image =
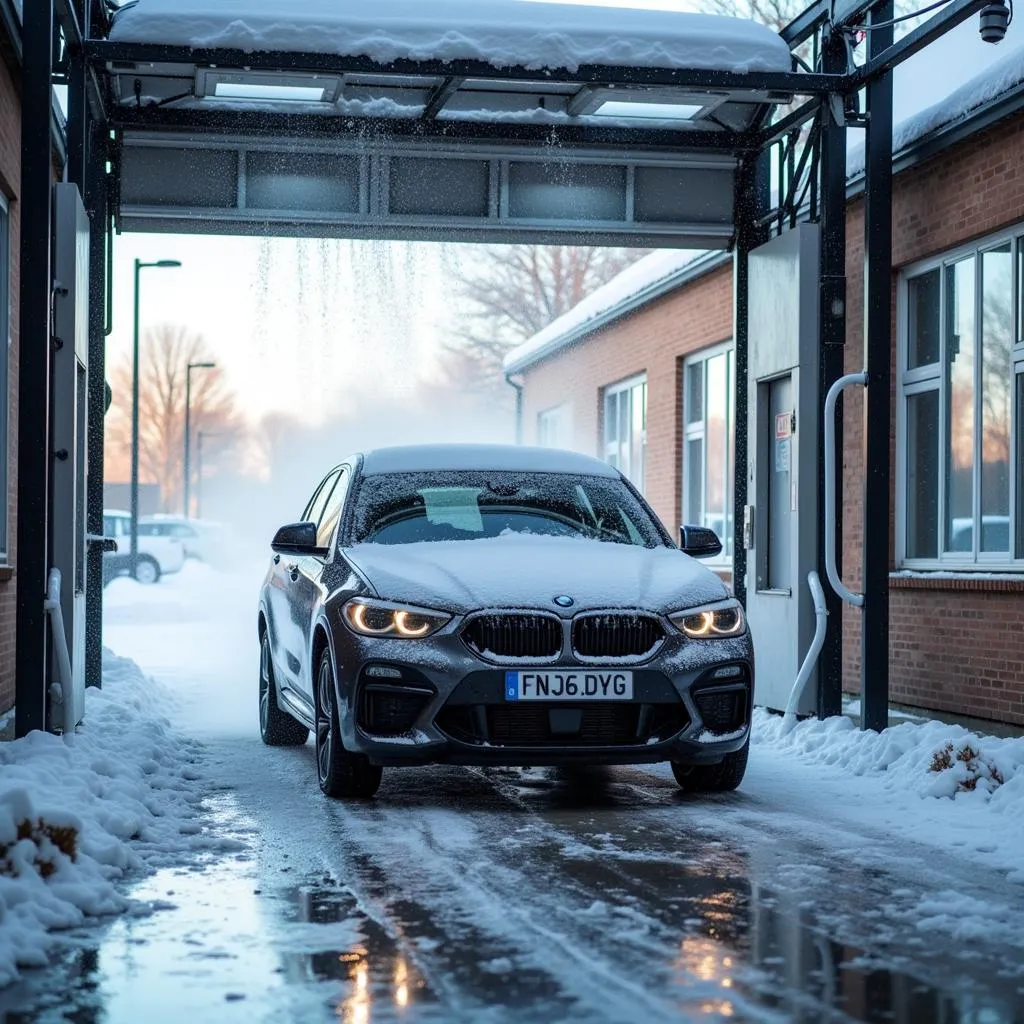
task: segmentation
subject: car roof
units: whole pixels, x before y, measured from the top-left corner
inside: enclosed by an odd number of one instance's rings
[[[619,479],[618,470],[595,457],[559,449],[495,444],[433,444],[387,447],[363,452],[362,472],[364,476],[406,472],[479,470],[519,472],[571,473]]]

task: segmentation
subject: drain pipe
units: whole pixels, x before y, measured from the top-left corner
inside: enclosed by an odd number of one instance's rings
[[[60,683],[58,688],[63,714],[63,735],[66,743],[72,743],[76,727],[73,694],[73,677],[60,599],[62,584],[62,575],[59,569],[53,567],[49,573],[44,607],[50,621]]]
[[[836,549],[835,510],[836,506],[835,409],[839,394],[847,387],[855,385],[867,386],[866,371],[843,376],[834,382],[827,393],[824,410],[825,544],[825,565],[828,581],[840,598],[855,607],[863,607],[864,596],[850,591],[841,580],[836,561]],[[782,735],[789,733],[796,724],[796,709],[803,691],[816,664],[825,639],[828,614],[824,594],[818,574],[812,570],[807,577],[816,615],[815,635],[791,691],[783,717]]]
[[[515,398],[515,443],[522,446],[523,440],[523,396],[524,386],[521,376],[518,380],[514,379],[512,374],[505,374],[505,382],[514,389],[516,393]]]

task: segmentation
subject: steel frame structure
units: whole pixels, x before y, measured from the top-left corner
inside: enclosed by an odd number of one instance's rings
[[[823,228],[820,280],[821,394],[843,373],[846,336],[846,130],[851,124],[865,128],[865,359],[869,378],[865,419],[865,514],[862,691],[866,726],[881,728],[887,723],[888,685],[889,460],[891,327],[892,69],[992,0],[954,0],[895,44],[891,27],[892,0],[817,0],[780,33],[793,53],[792,71],[770,73],[598,66],[546,70],[542,77],[568,94],[568,114],[587,110],[591,90],[624,86],[726,93],[759,102],[791,104],[774,122],[765,115],[740,130],[718,123],[701,131],[637,129],[576,124],[467,123],[447,119],[444,112],[469,82],[514,89],[537,80],[539,72],[520,67],[498,68],[479,61],[396,61],[385,65],[366,58],[313,53],[203,49],[109,41],[103,0],[33,0],[24,9],[23,148],[19,437],[34,440],[19,447],[17,734],[46,726],[47,639],[42,602],[48,564],[51,393],[50,140],[51,85],[66,80],[69,98],[67,175],[82,191],[91,224],[88,530],[98,537],[102,532],[104,341],[111,328],[111,237],[121,212],[120,173],[125,133],[183,133],[199,141],[235,135],[249,139],[378,137],[451,147],[493,145],[594,147],[628,156],[639,149],[734,160],[732,236],[720,243],[733,250],[737,423],[747,422],[747,256],[759,243],[808,217]],[[117,104],[110,88],[113,70],[176,64],[205,68],[359,75],[391,75],[424,82],[426,99],[418,116],[392,119],[183,109],[170,102]],[[835,715],[841,708],[842,633],[839,603],[833,595],[820,676],[819,715]],[[101,681],[102,549],[96,542],[88,553],[88,683]],[[747,499],[748,447],[744,431],[737,431],[735,451],[735,523],[741,523]],[[735,590],[745,598],[746,551],[737,543],[734,566]],[[868,35],[866,59],[858,66],[853,58],[857,30]],[[866,90],[866,113],[858,115],[856,96]]]

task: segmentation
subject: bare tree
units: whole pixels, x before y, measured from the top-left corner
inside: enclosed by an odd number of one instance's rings
[[[521,245],[483,247],[460,269],[458,286],[469,308],[466,324],[458,333],[457,340],[448,345],[444,358],[444,372],[450,383],[491,395],[502,383],[501,363],[506,353],[517,344],[534,335],[642,256],[647,250],[589,247]]]
[[[700,0],[699,9],[705,13],[747,18],[779,30],[809,6],[807,0]]]
[[[184,432],[187,364],[212,361],[210,350],[202,337],[183,326],[166,324],[146,333],[141,345],[139,385],[139,460],[141,481],[159,483],[163,511],[180,512],[183,498]],[[190,408],[192,443],[200,431],[215,438],[220,451],[243,434],[243,422],[220,367],[193,372]],[[116,365],[112,377],[113,401],[107,423],[105,474],[108,479],[128,480],[130,472],[132,372],[131,358],[129,354]],[[191,473],[197,471],[194,455]]]

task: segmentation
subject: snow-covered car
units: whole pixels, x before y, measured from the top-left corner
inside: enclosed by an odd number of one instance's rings
[[[633,764],[669,761],[679,785],[693,791],[726,791],[739,785],[747,763],[754,674],[753,647],[742,609],[717,575],[693,559],[720,553],[719,538],[704,528],[683,527],[681,551],[638,492],[618,470],[592,457],[553,450],[491,445],[442,445],[381,449],[350,457],[326,475],[298,521],[278,530],[258,609],[260,730],[267,745],[299,745],[314,732],[319,786],[330,797],[372,797],[386,766],[444,763],[487,765]]]
[[[120,575],[132,575],[139,583],[150,584],[157,583],[163,575],[176,573],[181,570],[185,562],[185,549],[180,539],[175,537],[145,535],[140,527],[138,536],[137,555],[133,565],[130,547],[130,513],[119,510],[105,509],[104,514],[104,535],[114,539],[118,545],[116,551],[104,552],[103,561],[104,583]]]
[[[226,541],[226,530],[222,524],[209,521],[164,514],[159,514],[139,518],[139,536],[156,537],[171,537],[180,540],[184,548],[185,556],[200,561],[216,564],[224,560]]]

